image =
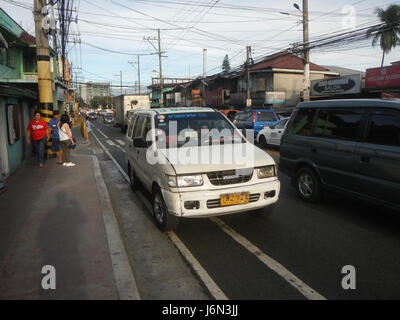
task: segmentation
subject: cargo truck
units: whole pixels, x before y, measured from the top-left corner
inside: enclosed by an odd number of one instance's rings
[[[128,113],[133,110],[150,109],[150,99],[149,95],[129,94],[124,94],[126,95],[121,95],[114,98],[115,118],[115,124],[120,127],[122,132],[125,133],[127,128],[128,122]]]

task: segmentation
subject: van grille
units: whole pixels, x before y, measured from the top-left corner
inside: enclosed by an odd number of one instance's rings
[[[210,209],[217,208],[221,207],[220,200],[221,199],[212,199],[207,201],[207,208]],[[260,197],[260,193],[256,193],[258,194],[250,194],[249,201],[249,203],[258,201]]]
[[[253,173],[253,169],[246,169],[242,170],[231,170],[212,172],[207,173],[207,176],[211,184],[218,186],[225,185],[236,184],[241,183],[245,183],[251,180]]]

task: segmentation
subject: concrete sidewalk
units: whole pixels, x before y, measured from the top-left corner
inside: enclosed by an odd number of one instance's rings
[[[119,240],[118,227],[113,221],[113,215],[107,206],[108,196],[97,161],[88,146],[84,144],[78,128],[74,128],[73,133],[78,142],[77,148],[71,152],[71,161],[76,163],[76,167],[64,167],[56,163],[56,159],[48,159],[42,169],[34,165],[33,159],[29,160],[18,170],[16,174],[8,179],[8,191],[0,196],[0,299],[104,299],[139,298],[131,269],[114,257],[124,256],[125,250]],[[43,278],[42,269],[46,265],[54,266],[56,271],[56,290],[43,290],[41,283]],[[125,289],[121,298],[121,287]]]

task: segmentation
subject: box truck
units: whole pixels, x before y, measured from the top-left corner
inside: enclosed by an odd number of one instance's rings
[[[121,95],[114,98],[115,118],[115,124],[120,127],[122,132],[126,132],[127,127],[128,123],[128,114],[131,110],[150,109],[150,99],[149,95],[129,94],[124,94],[126,95]]]

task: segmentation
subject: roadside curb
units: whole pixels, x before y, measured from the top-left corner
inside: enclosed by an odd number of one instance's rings
[[[115,214],[111,204],[111,200],[105,183],[101,171],[99,162],[96,156],[92,156],[95,177],[97,189],[101,205],[103,218],[107,240],[109,248],[110,257],[113,269],[114,277],[118,293],[120,300],[141,300],[140,294],[133,273],[124,244],[121,237],[120,232]]]

